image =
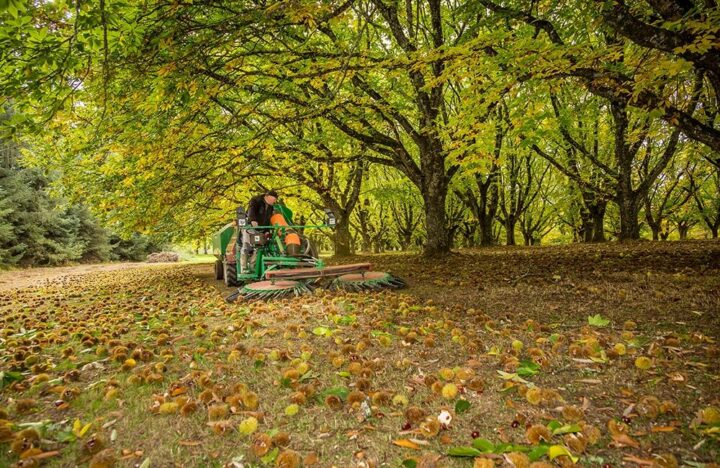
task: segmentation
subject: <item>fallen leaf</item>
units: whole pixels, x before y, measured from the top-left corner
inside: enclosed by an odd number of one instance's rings
[[[393,444],[400,447],[418,450],[421,449],[420,445],[408,439],[397,439],[392,441]]]
[[[635,448],[639,448],[639,443],[628,435],[623,433],[616,434],[612,434],[613,443],[618,446],[629,446]]]
[[[202,445],[203,442],[202,441],[184,440],[186,441],[181,441],[180,440],[179,445],[184,446],[197,446]]]
[[[673,426],[655,426],[651,428],[651,432],[657,433],[660,432],[672,432],[676,430],[677,428]]]
[[[644,459],[631,455],[627,455],[623,457],[623,461],[634,463],[641,466],[658,466],[654,460],[650,459]]]

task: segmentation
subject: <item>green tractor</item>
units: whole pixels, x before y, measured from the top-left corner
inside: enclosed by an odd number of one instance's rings
[[[318,225],[294,225],[292,210],[279,203],[275,203],[270,226],[250,226],[245,211],[241,206],[236,211],[236,221],[228,224],[213,235],[213,252],[216,257],[215,268],[215,279],[223,280],[228,287],[239,287],[226,299],[231,302],[241,298],[246,300],[269,299],[305,294],[318,287],[356,291],[389,288],[401,288],[405,286],[405,282],[389,273],[370,271],[371,263],[328,266],[320,259],[316,247],[303,234],[306,229],[334,228],[337,220],[331,210],[326,210],[326,223]],[[243,265],[241,250],[244,230],[248,232],[254,252],[247,265]]]

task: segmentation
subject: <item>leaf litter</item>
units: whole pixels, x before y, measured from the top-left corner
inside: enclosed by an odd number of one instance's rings
[[[205,266],[179,266],[98,273],[5,292],[0,298],[2,383],[0,398],[0,465],[79,464],[94,466],[167,464],[235,466],[562,466],[630,463],[645,466],[711,466],[720,451],[720,402],[715,391],[718,382],[717,271],[718,244],[664,250],[649,285],[642,269],[658,246],[609,246],[605,251],[595,248],[495,249],[452,256],[429,265],[419,257],[385,255],[376,260],[411,282],[407,293],[356,294],[325,293],[269,303],[226,304],[210,282]],[[527,267],[545,268],[547,275],[524,274]],[[496,281],[499,275],[522,277],[522,281]],[[596,261],[597,275],[582,267]]]

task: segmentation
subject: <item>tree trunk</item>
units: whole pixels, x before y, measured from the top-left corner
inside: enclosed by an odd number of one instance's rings
[[[402,239],[402,243],[400,246],[400,250],[405,251],[410,247],[410,243],[412,240],[412,233],[410,232],[405,232],[407,233],[403,233]]]
[[[689,229],[689,226],[683,223],[678,223],[678,229],[680,240],[686,240]]]
[[[464,243],[464,247],[472,247],[474,243],[474,239],[477,228],[477,224],[470,222],[464,222],[462,228],[462,232]]]
[[[446,229],[446,200],[448,188],[448,181],[443,167],[438,167],[436,171],[424,174],[425,180],[423,186],[422,195],[424,200],[425,222],[427,237],[423,252],[425,256],[433,256],[446,253],[450,250],[450,240],[448,232]],[[430,165],[424,165],[425,168]]]
[[[618,201],[620,218],[620,234],[619,238],[621,241],[626,240],[636,240],[640,238],[640,227],[638,219],[639,213],[639,208],[636,197],[630,196],[623,194]]]
[[[479,227],[480,231],[479,236],[480,246],[491,246],[494,244],[493,231],[493,224],[494,216],[487,216],[483,214],[480,216],[479,223]]]
[[[334,252],[335,256],[347,256],[352,253],[351,238],[349,220],[344,217],[340,217],[336,219],[337,223],[335,227],[334,236]]]
[[[506,233],[506,243],[508,246],[512,246],[516,245],[515,234],[515,227],[516,221],[513,215],[508,215],[505,225]]]
[[[649,202],[646,197],[645,206],[645,219],[652,232],[652,240],[656,241],[660,240],[661,222],[662,217],[656,221],[653,217],[651,211],[651,206]]]
[[[606,211],[606,202],[597,202],[589,207],[589,209],[592,219],[592,236],[591,238],[592,242],[606,242],[604,227],[604,219]]]
[[[362,251],[368,253],[372,252],[372,242],[369,236],[367,235],[362,235]]]
[[[479,202],[474,210],[480,232],[480,246],[491,246],[496,244],[493,233],[493,225],[498,203],[498,188],[494,179],[489,179],[488,183],[481,184],[480,182],[477,183],[479,190]]]
[[[619,207],[620,221],[620,232],[619,241],[639,239],[639,225],[638,218],[639,210],[638,195],[633,191],[632,170],[633,152],[638,151],[631,149],[627,143],[627,135],[629,124],[626,103],[622,102],[611,102],[611,109],[614,125],[614,153],[617,164],[617,189],[615,200]]]
[[[459,193],[460,197],[470,209],[478,223],[477,227],[479,230],[479,246],[490,246],[496,244],[493,233],[493,225],[498,207],[499,197],[499,190],[497,181],[499,174],[499,168],[495,162],[485,180],[481,174],[476,174],[475,179],[475,183],[478,189],[478,195],[476,198],[472,190],[468,190],[464,193]],[[502,145],[503,134],[502,129],[498,127],[496,134],[494,156],[499,159]]]
[[[581,225],[579,231],[582,241],[586,243],[592,242],[594,230],[594,225],[593,220],[589,213],[584,208],[581,212]]]
[[[533,245],[533,238],[531,233],[522,232],[524,243],[525,246],[529,246]]]

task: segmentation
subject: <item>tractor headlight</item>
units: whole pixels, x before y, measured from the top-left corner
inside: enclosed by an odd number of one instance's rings
[[[236,211],[237,217],[237,223],[239,227],[243,227],[247,225],[247,216],[243,207],[238,207]]]
[[[337,222],[334,213],[329,209],[325,209],[325,210],[327,217],[327,225],[333,228],[335,227]]]

